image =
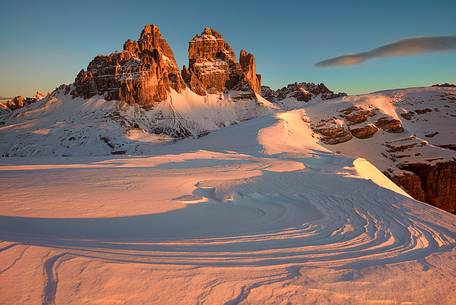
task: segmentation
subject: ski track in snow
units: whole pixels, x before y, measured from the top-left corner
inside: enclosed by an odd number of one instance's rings
[[[284,300],[291,303],[311,303],[311,299],[292,299],[304,294],[300,289],[309,285],[308,293],[328,291],[315,289],[303,279],[310,270],[330,270],[344,273],[336,282],[351,281],[358,273],[377,268],[399,268],[404,280],[413,282],[415,275],[408,275],[400,266],[419,264],[423,269],[415,272],[430,272],[437,267],[428,258],[445,254],[452,257],[442,265],[450,270],[455,270],[456,229],[454,216],[412,199],[393,186],[374,184],[383,174],[372,172],[370,178],[357,169],[352,159],[331,153],[316,144],[310,147],[305,135],[307,126],[297,122],[300,111],[272,115],[224,129],[197,140],[187,140],[158,150],[153,157],[120,159],[85,163],[80,160],[59,164],[3,165],[0,176],[6,184],[11,174],[31,188],[20,192],[42,191],[28,196],[37,196],[43,210],[34,214],[5,194],[2,204],[16,207],[12,214],[0,216],[0,239],[13,243],[2,248],[0,253],[1,281],[10,276],[26,282],[18,270],[24,270],[30,259],[24,260],[24,252],[31,247],[48,249],[49,253],[43,260],[44,280],[42,284],[42,305],[75,303],[83,299],[109,304],[142,303],[137,301],[114,300],[119,286],[104,286],[100,279],[105,274],[125,285],[135,277],[153,286],[161,280],[174,279],[174,290],[187,291],[188,295],[179,299],[179,292],[167,294],[170,303],[226,304],[279,303]],[[118,200],[126,200],[122,192],[139,192],[140,196],[118,211],[119,215],[103,214],[105,207],[86,215],[80,214],[85,208],[90,210],[90,200],[103,201],[103,197],[94,199],[103,187],[112,188],[115,181]],[[82,196],[78,206],[46,211],[47,194],[54,194],[58,197],[72,191],[68,184],[75,188],[74,200]],[[170,178],[174,179],[163,205],[174,203],[167,211],[156,210],[153,201],[157,200]],[[194,270],[215,270],[213,274],[199,280],[196,288],[189,287]],[[136,274],[123,278],[115,273],[127,265],[138,269]],[[255,292],[267,288],[272,297],[265,300],[255,299]],[[435,286],[456,279],[450,271],[449,275],[435,278]],[[371,291],[364,301],[390,302]],[[156,277],[149,278],[138,270],[160,271],[171,267]],[[92,270],[93,290],[84,286],[87,271]],[[100,184],[91,194],[89,186],[81,186],[84,180]],[[10,289],[0,300],[1,304],[16,297]],[[53,186],[48,184],[55,176],[64,179],[65,184]],[[12,260],[8,257],[17,245],[25,248]],[[361,303],[353,298],[348,290],[345,303]],[[77,279],[82,282],[75,291],[69,283]],[[157,299],[143,299],[144,303],[162,303]],[[181,277],[168,275],[169,270],[179,273]],[[33,177],[33,173],[42,175],[42,182]],[[130,208],[139,207],[136,214],[130,214]],[[148,180],[151,176],[162,178],[158,181]],[[190,293],[194,288],[197,295],[194,299]],[[160,287],[153,292],[160,296]],[[88,175],[95,170],[96,178]],[[239,268],[242,272],[228,273]]]

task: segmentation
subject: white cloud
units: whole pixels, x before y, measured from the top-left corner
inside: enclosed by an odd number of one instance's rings
[[[405,39],[389,44],[364,52],[352,54],[348,54],[332,58],[316,63],[316,66],[321,67],[339,66],[356,65],[373,58],[390,57],[407,56],[433,52],[452,51],[456,51],[456,35],[451,36],[417,37]]]

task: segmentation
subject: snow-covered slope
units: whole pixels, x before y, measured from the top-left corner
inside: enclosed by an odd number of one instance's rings
[[[305,126],[313,131],[310,138],[301,137],[299,141],[286,135],[271,141],[294,145],[299,149],[317,141],[329,151],[367,159],[418,200],[427,202],[451,212],[456,212],[456,199],[453,195],[453,190],[456,186],[456,129],[451,127],[456,123],[456,89],[452,87],[430,87],[390,90],[364,95],[338,97],[323,85],[294,84],[277,91],[268,91],[273,99],[273,103],[249,92],[234,91],[224,94],[197,95],[187,88],[178,93],[172,89],[167,99],[147,110],[135,104],[131,105],[117,101],[107,101],[97,95],[89,99],[74,98],[63,93],[72,90],[64,87],[39,101],[16,110],[0,114],[0,152],[3,157],[66,156],[148,155],[160,146],[187,137],[200,137],[218,129],[260,116],[289,109],[302,109],[303,114],[299,121],[303,121]],[[302,86],[314,88],[313,93],[304,90]],[[293,124],[303,126],[295,120]]]
[[[333,150],[337,150],[351,155],[360,155],[370,160],[383,170],[390,169],[394,171],[398,163],[421,162],[434,162],[444,160],[452,160],[456,155],[449,147],[456,145],[456,128],[452,128],[456,122],[456,88],[425,87],[418,88],[391,90],[365,95],[344,97],[305,105],[307,116],[317,132],[321,127],[333,124],[353,133],[351,140],[327,146]],[[391,120],[397,120],[403,131],[398,130],[389,132],[381,128],[368,138],[357,138],[352,130],[363,129],[370,124],[375,125],[382,117]],[[363,112],[368,112],[365,116]]]
[[[364,157],[405,189],[415,198],[429,203],[456,214],[456,197],[453,192],[456,185],[456,120],[456,87],[425,87],[384,91],[370,94],[333,99],[322,102],[314,101],[303,105],[306,114],[304,119],[309,122],[315,133],[314,137],[325,147],[331,151],[354,157]]]
[[[4,157],[55,156],[95,156],[115,154],[149,154],[157,144],[166,143],[185,136],[200,136],[219,128],[268,113],[277,107],[259,96],[254,99],[234,99],[239,95],[236,91],[227,94],[200,96],[187,89],[180,94],[172,90],[168,99],[149,110],[116,101],[107,101],[98,96],[87,99],[77,98],[64,94],[64,90],[60,89],[48,97],[15,111],[0,114],[0,155]]]
[[[0,304],[300,304],[453,304],[456,273],[456,216],[412,199],[367,161],[334,153],[320,144],[307,119],[312,108],[266,115],[218,130],[198,139],[189,138],[172,144],[156,146],[149,156],[109,158],[4,158],[0,167],[2,194],[0,198]],[[87,105],[103,125],[97,102],[93,100]]]

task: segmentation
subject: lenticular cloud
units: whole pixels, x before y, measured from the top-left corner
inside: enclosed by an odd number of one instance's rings
[[[426,53],[448,51],[456,51],[456,35],[450,36],[422,37],[417,37],[405,39],[364,52],[352,54],[348,54],[332,58],[316,63],[316,66],[321,67],[339,66],[356,65],[373,58],[406,56]]]

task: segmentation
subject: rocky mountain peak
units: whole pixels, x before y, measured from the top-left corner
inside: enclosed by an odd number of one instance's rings
[[[129,52],[132,54],[137,55],[139,52],[139,46],[138,42],[130,39],[128,39],[124,44],[123,49],[124,51]]]
[[[261,77],[258,73],[257,75],[256,72],[255,58],[253,54],[249,53],[243,49],[240,52],[239,60],[242,70],[244,74],[244,78],[254,92],[259,93],[260,93],[261,89]]]
[[[230,46],[223,38],[220,33],[208,27],[206,27],[200,35],[196,34],[189,43],[189,47],[188,52],[190,66],[193,63],[205,61],[216,61],[217,59],[222,60],[236,62],[236,58],[234,53]]]
[[[217,31],[216,30],[209,27],[205,27],[203,31],[200,35],[194,35],[204,39],[219,39],[223,40],[223,38],[221,34]]]
[[[170,59],[177,66],[176,62],[174,58],[174,55],[170,47],[167,42],[162,36],[159,29],[157,25],[151,24],[147,24],[142,31],[140,37],[138,41],[139,48],[141,52],[158,50],[162,54]]]
[[[201,95],[221,93],[232,89],[256,93],[260,93],[260,79],[256,72],[256,68],[253,55],[243,50],[240,56],[241,64],[237,60],[234,51],[218,32],[213,29],[206,27],[200,35],[195,35],[189,43],[189,66],[182,69],[182,76],[187,83],[191,90]]]
[[[253,54],[242,50],[240,54],[240,62],[237,61],[235,54],[230,46],[216,30],[207,27],[199,34],[195,35],[189,43],[188,55],[189,59],[189,66],[179,70],[171,48],[160,32],[158,26],[148,23],[143,29],[137,41],[129,39],[124,43],[122,51],[109,54],[96,56],[89,64],[86,70],[81,70],[75,80],[72,95],[87,98],[97,95],[101,95],[107,100],[120,100],[130,104],[136,104],[146,108],[151,108],[156,104],[168,98],[171,89],[180,92],[185,88],[184,79],[192,91],[200,95],[215,94],[235,90],[249,92],[242,97],[254,97],[254,93],[260,93],[260,76],[256,74],[255,60]]]
[[[144,27],[138,40],[128,40],[124,43],[122,52],[115,52],[108,55],[96,56],[89,64],[86,71],[82,70],[77,76],[74,83],[75,88],[72,92],[73,96],[89,98],[95,95],[101,95],[108,100],[120,100],[132,104],[137,104],[147,108],[166,99],[171,89],[181,92],[185,86],[181,76],[171,48],[161,34],[159,28],[155,25],[149,24]]]

